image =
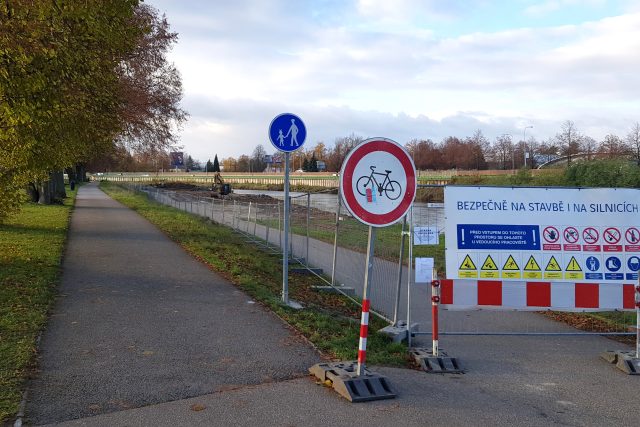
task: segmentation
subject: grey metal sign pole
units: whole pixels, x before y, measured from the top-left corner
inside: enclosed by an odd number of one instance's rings
[[[282,300],[285,304],[289,305],[288,284],[288,275],[289,253],[289,220],[290,210],[289,187],[289,177],[290,169],[289,165],[290,157],[290,153],[286,151],[285,155],[284,196],[284,210],[283,217],[284,215],[283,228],[284,240],[282,248],[283,252],[283,281]]]
[[[280,234],[284,236],[282,248],[283,256],[282,264],[283,266],[283,281],[282,300],[286,305],[290,305],[288,287],[288,270],[290,249],[288,244],[294,240],[290,234],[290,199],[289,195],[290,153],[303,147],[307,134],[305,123],[299,117],[294,114],[288,113],[283,113],[276,116],[270,123],[268,133],[271,144],[278,150],[284,153],[285,172],[284,179],[284,196],[283,229]]]

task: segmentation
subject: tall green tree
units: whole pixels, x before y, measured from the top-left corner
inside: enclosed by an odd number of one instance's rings
[[[220,172],[220,167],[217,154],[216,154],[214,158],[213,166],[212,171],[213,172]]]
[[[142,104],[160,105],[161,99],[156,96],[141,97],[163,90],[144,83],[158,83],[152,79],[143,79],[140,75],[155,76],[168,83],[165,88],[174,88],[171,99],[175,102],[182,95],[177,73],[163,72],[164,51],[176,38],[162,30],[167,28],[154,10],[136,0],[6,0],[0,3],[0,117],[0,218],[21,204],[20,194],[30,181],[35,192],[47,195],[51,189],[49,183],[53,173],[113,150],[114,145],[137,135],[141,145],[150,146],[151,142],[132,131],[135,127],[149,129],[148,135],[158,135],[186,117],[179,108],[174,111],[158,108],[142,109]],[[165,136],[157,139],[156,148],[173,142]],[[157,39],[157,43],[146,43]],[[133,87],[144,89],[134,91]]]

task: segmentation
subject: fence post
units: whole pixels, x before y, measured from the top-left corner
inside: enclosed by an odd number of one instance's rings
[[[222,198],[222,224],[225,224],[225,200],[226,199]]]
[[[412,268],[413,262],[413,238],[412,234],[413,230],[413,205],[409,211],[409,223],[408,227],[409,235],[409,260],[408,264],[407,297],[407,342],[408,348],[411,348],[411,343],[412,339],[411,332],[411,321],[410,317],[411,291]]]
[[[236,200],[234,200],[232,214],[232,228],[234,228],[235,230],[236,212]]]
[[[265,220],[266,232],[266,236],[265,240],[268,248],[270,244],[269,238],[270,236],[270,216],[271,218],[270,214],[267,218],[266,222]]]
[[[249,233],[249,227],[251,216],[251,211],[252,203],[250,200],[248,208],[247,222],[246,231],[248,235]]]
[[[338,236],[339,228],[339,222],[341,207],[341,195],[339,189],[338,194],[338,200],[336,214],[335,226],[334,243],[333,248],[332,271],[331,285],[336,287],[336,281],[335,283],[336,275],[337,251],[338,246],[337,245]]]
[[[405,241],[405,229],[407,222],[407,215],[405,215],[403,219],[402,227],[401,232],[401,239],[399,259],[398,266],[398,275],[396,293],[394,312],[393,319],[393,325],[397,327],[400,300],[400,296],[402,276],[403,264]]]
[[[282,235],[281,216],[281,206],[279,202],[278,205],[278,221],[279,241],[279,247],[282,248]]]
[[[288,198],[288,204],[289,208],[288,212],[289,218],[288,232],[289,248],[289,257],[291,258],[295,258],[295,256],[293,252],[293,227],[291,227],[291,210],[292,212],[291,206],[292,198],[290,195]]]
[[[257,237],[257,228],[258,214],[259,206],[257,203],[254,210],[255,211],[254,216],[254,225],[253,234],[256,239]]]

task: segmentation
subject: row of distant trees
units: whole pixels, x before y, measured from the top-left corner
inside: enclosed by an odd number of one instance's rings
[[[466,137],[449,136],[438,142],[428,139],[414,139],[405,144],[419,170],[438,170],[455,169],[472,170],[495,169],[517,169],[525,166],[534,167],[561,157],[566,157],[569,164],[578,153],[590,157],[618,157],[626,155],[632,157],[640,166],[640,123],[636,122],[625,136],[609,134],[599,141],[581,132],[573,121],[567,120],[562,124],[559,132],[553,137],[540,141],[533,137],[516,140],[509,134],[504,134],[491,141],[483,135],[482,130],[477,130],[473,135]],[[337,138],[333,146],[327,147],[324,142],[319,142],[312,148],[299,150],[291,154],[293,169],[310,170],[309,166],[312,161],[320,160],[325,162],[327,171],[339,171],[348,152],[359,143],[363,141],[363,137],[353,135]],[[267,153],[262,145],[258,145],[251,155],[242,155],[237,158],[229,157],[222,160],[223,169],[228,172],[261,172],[267,167],[264,158]]]
[[[599,141],[581,132],[572,121],[565,121],[556,136],[540,141],[533,137],[515,140],[512,134],[501,135],[491,141],[479,130],[466,137],[449,136],[438,142],[428,139],[414,139],[404,144],[406,148],[412,156],[417,168],[421,170],[445,170],[452,169],[473,170],[496,169],[518,169],[524,166],[532,168],[561,157],[566,157],[569,164],[577,154],[584,154],[588,158],[616,157],[627,156],[634,159],[640,166],[640,123],[633,124],[627,134],[623,136],[609,134]],[[309,148],[305,147],[291,154],[292,170],[317,171],[317,161],[323,161],[327,171],[339,171],[346,156],[351,149],[364,140],[361,136],[353,134],[348,136],[337,138],[332,146],[328,146],[322,141]],[[166,170],[170,169],[170,160],[168,155],[162,152],[146,153],[131,153],[125,150],[114,154],[113,159],[105,158],[110,164],[108,170],[133,171]],[[219,164],[222,170],[228,172],[264,172],[268,166],[266,159],[268,153],[262,144],[256,146],[251,154],[244,154],[238,157],[227,157],[222,159]],[[185,153],[185,169],[192,171],[213,171],[213,163],[210,158],[205,162],[195,159],[190,155]]]

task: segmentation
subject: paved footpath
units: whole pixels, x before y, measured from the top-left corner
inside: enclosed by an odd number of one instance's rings
[[[640,378],[625,375],[597,358],[600,351],[624,346],[599,337],[446,337],[442,340],[448,351],[460,358],[468,372],[463,375],[432,375],[404,369],[379,368],[374,370],[387,375],[399,394],[397,399],[352,405],[329,389],[318,385],[304,372],[321,357],[286,327],[278,318],[250,301],[249,297],[197,262],[143,218],[104,195],[93,185],[81,187],[71,226],[59,299],[41,343],[40,373],[30,384],[26,413],[28,423],[70,426],[320,426],[387,425],[410,426],[438,425],[509,426],[583,425],[592,426],[636,426],[640,417],[637,395]]]

